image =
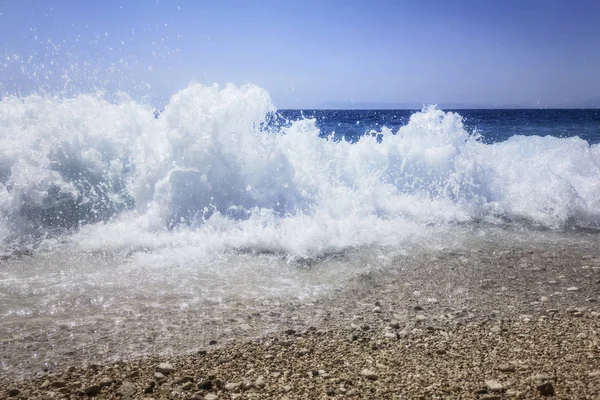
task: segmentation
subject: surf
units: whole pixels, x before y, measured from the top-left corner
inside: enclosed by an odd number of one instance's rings
[[[3,97],[0,105],[0,241],[6,246],[65,238],[88,249],[198,246],[208,253],[240,248],[254,248],[303,256],[316,256],[357,246],[392,244],[436,226],[476,223],[502,225],[523,222],[542,229],[595,228],[600,227],[600,148],[582,139],[516,135],[503,142],[485,143],[477,134],[466,130],[461,115],[428,107],[411,115],[406,125],[396,128],[367,129],[356,142],[335,139],[334,132],[322,132],[314,118],[283,119],[265,90],[254,85],[226,86],[193,84],[174,95],[161,113],[124,95],[110,102],[100,94],[79,95],[71,98],[43,95]]]

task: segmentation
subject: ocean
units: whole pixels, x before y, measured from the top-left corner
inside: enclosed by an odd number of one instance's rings
[[[588,255],[599,247],[600,211],[600,110],[441,110],[431,105],[420,110],[277,110],[266,91],[253,85],[219,87],[194,84],[176,94],[160,112],[126,97],[109,102],[100,95],[4,97],[0,103],[0,340],[4,347],[0,366],[25,371],[48,368],[76,357],[100,361],[158,351],[178,353],[204,346],[209,339],[262,333],[281,328],[281,311],[256,326],[244,325],[244,316],[272,312],[274,307],[300,307],[336,295],[358,278],[381,272],[448,262],[456,255],[493,254],[499,249],[550,253],[565,250]]]

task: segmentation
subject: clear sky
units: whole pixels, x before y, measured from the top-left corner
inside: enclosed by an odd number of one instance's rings
[[[62,90],[68,94],[100,86],[112,91],[118,88],[139,97],[142,93],[151,94],[148,100],[158,106],[165,103],[169,96],[194,81],[205,83],[254,83],[268,90],[276,106],[283,108],[306,108],[357,103],[462,103],[470,105],[515,104],[545,106],[576,105],[585,100],[600,96],[600,1],[512,0],[493,1],[311,0],[280,1],[128,0],[0,0],[0,93]]]

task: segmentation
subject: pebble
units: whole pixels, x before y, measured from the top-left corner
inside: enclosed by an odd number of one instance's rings
[[[503,385],[499,382],[495,380],[488,380],[484,382],[489,391],[496,392],[503,391],[504,389],[504,385]]]
[[[241,383],[237,382],[229,382],[231,383],[226,383],[224,389],[227,391],[235,391],[239,389],[241,385]]]
[[[191,382],[185,382],[181,387],[182,390],[185,391],[190,391],[194,388],[194,384]]]
[[[381,307],[377,306],[373,308],[372,312],[375,313],[381,313],[382,311]]]
[[[553,385],[552,382],[547,381],[537,386],[537,389],[542,396],[554,396],[555,394],[555,390]]]
[[[266,385],[265,378],[261,375],[255,380],[254,385],[256,388],[263,389]]]
[[[212,384],[213,385],[211,380],[201,380],[197,385],[198,388],[201,389],[205,390],[209,390],[212,388]]]
[[[505,364],[502,364],[498,365],[498,370],[502,372],[515,372],[515,367],[514,365],[503,363]]]
[[[481,400],[501,400],[501,396],[496,394],[484,394],[480,397],[478,398]]]
[[[89,396],[94,396],[100,393],[101,387],[98,385],[90,385],[92,386],[88,386],[84,391],[85,394]]]
[[[171,364],[167,363],[160,363],[157,367],[157,371],[165,375],[167,375],[175,371],[174,367]]]
[[[20,391],[20,390],[16,388],[12,388],[7,391],[9,397],[13,397],[19,395]]]
[[[600,370],[598,370],[588,373],[588,376],[591,377],[600,377]]]
[[[218,396],[214,394],[210,393],[204,396],[204,400],[218,400]]]
[[[577,291],[580,289],[577,287],[570,287],[566,289],[567,291],[572,292]]]
[[[112,379],[108,377],[103,377],[99,382],[99,386],[102,387],[106,387],[112,385],[113,381]]]
[[[362,371],[361,369],[360,375],[364,376],[366,378],[372,380],[376,380],[378,379],[378,375],[374,372],[368,369],[363,369]]]
[[[134,395],[136,391],[136,389],[133,383],[126,381],[122,383],[121,387],[117,390],[117,394],[123,397],[130,397]]]
[[[155,372],[153,376],[156,381],[161,381],[167,378],[165,376],[164,374],[160,372]]]

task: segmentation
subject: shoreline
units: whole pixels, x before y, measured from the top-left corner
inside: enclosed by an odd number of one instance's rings
[[[343,398],[389,398],[402,399],[425,398],[518,399],[541,398],[541,390],[553,390],[557,399],[592,399],[600,390],[600,352],[599,343],[600,318],[591,312],[578,316],[574,312],[550,317],[516,321],[493,318],[447,328],[435,328],[424,323],[407,332],[394,322],[373,326],[365,324],[347,329],[326,331],[310,328],[302,332],[291,330],[257,340],[233,342],[223,347],[190,355],[167,357],[150,356],[119,363],[73,367],[24,381],[13,381],[0,378],[0,385],[5,388],[0,398],[30,398],[49,399],[94,397],[100,399],[124,398],[185,399]]]
[[[394,261],[395,269],[375,269],[356,276],[341,289],[309,302],[295,301],[268,304],[253,315],[249,309],[223,310],[223,317],[230,315],[230,320],[215,331],[202,326],[202,321],[193,321],[189,331],[179,332],[158,341],[145,355],[133,356],[124,351],[121,362],[103,358],[96,362],[85,353],[67,353],[54,368],[34,370],[15,358],[0,371],[0,398],[36,398],[40,399],[85,398],[211,399],[254,398],[395,398],[465,398],[470,399],[541,398],[538,386],[547,382],[554,388],[555,398],[574,399],[594,398],[600,391],[600,256],[594,246],[568,246],[532,251],[512,243],[489,251],[477,246],[472,250],[458,248]],[[33,339],[0,343],[1,354],[18,356]],[[144,340],[133,335],[118,342],[117,350]],[[161,376],[156,374],[160,363],[170,363],[174,370]],[[92,349],[99,344],[80,339]],[[246,320],[235,317],[248,313]]]

